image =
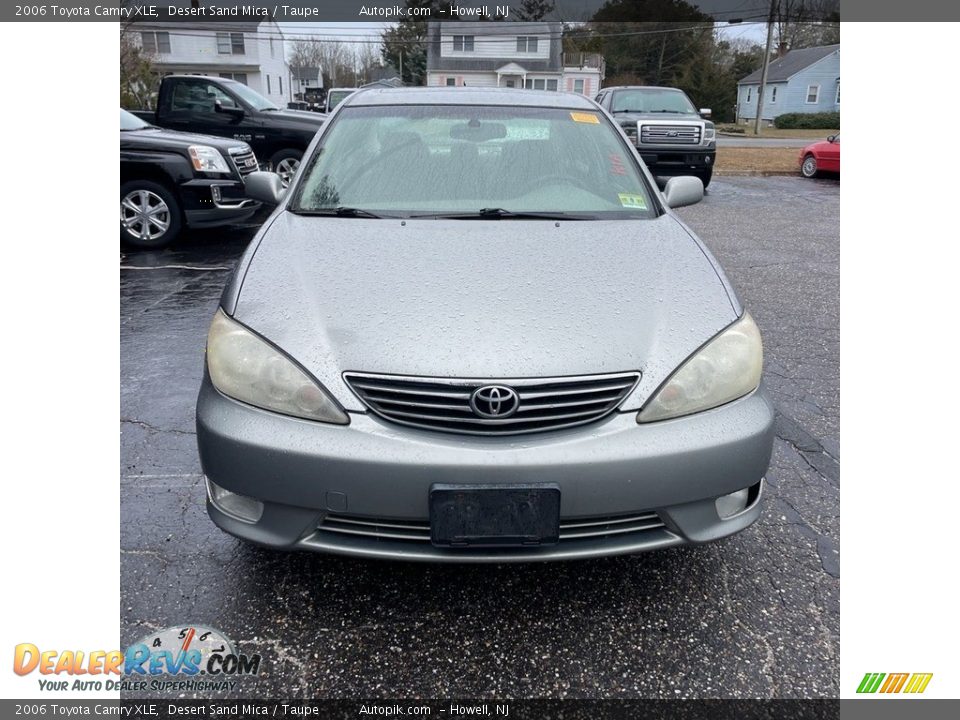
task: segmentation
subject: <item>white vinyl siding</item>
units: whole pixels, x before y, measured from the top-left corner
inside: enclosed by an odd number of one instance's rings
[[[442,34],[440,44],[440,57],[461,57],[469,51],[471,58],[483,58],[502,59],[504,64],[514,60],[522,65],[524,61],[533,59],[546,60],[550,59],[550,38],[549,34],[527,35],[526,51],[518,51],[518,36],[480,35],[470,36],[447,34]],[[463,38],[470,38],[469,48]],[[535,49],[529,40],[536,40]],[[433,70],[438,73],[442,68],[438,67]]]

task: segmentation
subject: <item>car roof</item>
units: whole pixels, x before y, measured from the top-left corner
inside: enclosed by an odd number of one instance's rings
[[[554,91],[504,88],[436,87],[413,87],[411,88],[377,88],[363,89],[349,96],[340,104],[353,106],[442,104],[449,105],[481,105],[543,107],[595,110],[596,106],[591,99],[579,94]]]

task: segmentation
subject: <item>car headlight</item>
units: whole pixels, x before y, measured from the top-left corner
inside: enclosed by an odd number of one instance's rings
[[[748,394],[759,386],[762,370],[762,343],[759,330],[749,313],[745,312],[743,316],[716,336],[680,366],[638,414],[637,421],[641,423],[673,418],[716,407]]]
[[[715,126],[706,126],[704,132],[704,141],[710,141],[715,140],[716,135],[715,132]]]
[[[229,173],[230,169],[221,153],[214,147],[202,145],[190,145],[188,150],[194,169],[199,172],[206,172]]]
[[[218,310],[211,324],[208,336],[206,353],[207,365],[212,383],[224,395],[260,408],[291,416],[335,424],[349,424],[349,418],[327,391],[284,354],[246,328],[226,316],[222,310]]]

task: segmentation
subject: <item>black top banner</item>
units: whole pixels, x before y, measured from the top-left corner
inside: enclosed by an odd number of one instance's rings
[[[57,3],[5,4],[0,8],[0,21],[104,21],[108,22],[175,21],[196,23],[241,21],[350,22],[459,21],[560,21],[574,23],[600,20],[610,22],[671,21],[679,8],[688,7],[710,16],[718,23],[766,22],[772,13],[782,12],[784,0],[605,0],[284,0],[278,2],[237,2],[229,0],[168,0],[164,2],[145,2],[141,0],[63,0]],[[908,4],[891,0],[844,0],[842,14],[840,0],[789,0],[789,11],[794,18],[804,22],[950,20],[960,19],[960,4],[926,0],[916,0]]]

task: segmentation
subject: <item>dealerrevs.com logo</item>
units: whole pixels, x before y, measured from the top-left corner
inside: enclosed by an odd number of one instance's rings
[[[888,694],[918,694],[923,693],[933,676],[933,673],[871,673],[867,672],[864,676],[855,692],[862,694],[871,694],[875,693]]]
[[[23,676],[36,672],[45,677],[38,678],[39,688],[45,691],[87,690],[158,691],[231,691],[236,685],[235,677],[257,675],[260,668],[261,655],[247,655],[238,653],[233,642],[220,631],[199,625],[169,627],[148,635],[121,651],[42,650],[32,643],[19,643],[14,650],[14,673]],[[72,680],[60,679],[64,676],[75,676]]]

